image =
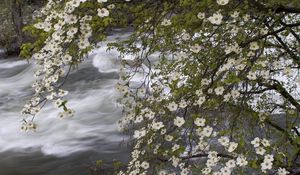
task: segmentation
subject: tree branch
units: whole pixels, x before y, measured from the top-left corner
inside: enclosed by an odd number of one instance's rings
[[[294,107],[296,107],[299,112],[300,110],[300,105],[286,90],[277,80],[272,80],[275,82],[271,84],[262,82],[263,81],[257,81],[257,82],[260,86],[264,86],[270,89],[271,89],[275,90],[291,103]]]
[[[300,13],[300,7],[288,6],[282,5],[278,5],[270,7],[267,7],[267,6],[263,4],[258,1],[254,0],[248,2],[250,2],[250,3],[260,10],[267,11],[271,10],[275,12],[276,13],[280,13],[284,12],[289,13]]]

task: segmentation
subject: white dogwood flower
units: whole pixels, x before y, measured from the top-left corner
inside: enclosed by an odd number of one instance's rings
[[[217,0],[217,3],[220,5],[224,5],[228,4],[229,0]]]
[[[172,24],[170,19],[164,19],[161,23],[161,25],[166,26],[168,26]]]
[[[185,122],[184,118],[180,117],[177,116],[174,120],[174,125],[175,125],[179,127],[181,127]]]
[[[199,44],[194,44],[196,45],[191,46],[191,51],[195,53],[199,53],[202,48]]]
[[[109,16],[109,11],[105,8],[100,8],[102,9],[98,9],[98,16],[102,18],[102,17],[106,17]]]
[[[167,107],[170,111],[176,111],[178,107],[178,105],[174,102],[172,102],[168,104]]]
[[[205,13],[199,12],[197,15],[198,18],[200,19],[204,19],[205,17]]]
[[[205,126],[205,121],[207,121],[203,118],[197,118],[194,120],[194,124],[197,126],[198,126],[202,127]]]
[[[215,13],[207,19],[213,24],[220,25],[222,21],[223,17],[220,13]]]
[[[280,167],[277,172],[277,175],[286,175],[291,174],[284,168],[282,168]]]

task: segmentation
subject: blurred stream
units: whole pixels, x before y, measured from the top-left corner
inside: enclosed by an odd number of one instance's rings
[[[70,92],[66,98],[69,101],[68,106],[77,111],[73,118],[61,119],[57,116],[59,110],[54,108],[51,104],[46,105],[42,111],[35,119],[39,127],[36,133],[24,133],[20,131],[22,117],[20,113],[21,109],[32,93],[31,85],[34,80],[33,74],[35,67],[33,63],[28,63],[17,58],[5,59],[0,59],[0,166],[0,175],[89,175],[88,167],[92,165],[95,161],[99,159],[110,162],[114,159],[126,161],[129,157],[126,145],[121,143],[128,138],[118,132],[116,121],[121,117],[121,108],[117,105],[116,101],[118,94],[115,90],[115,85],[118,79],[117,51],[106,52],[107,47],[103,45],[98,49],[94,50],[83,64],[79,66],[78,70],[72,71],[64,88]]]

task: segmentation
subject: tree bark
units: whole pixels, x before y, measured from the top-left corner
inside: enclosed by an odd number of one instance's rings
[[[24,35],[22,30],[23,26],[23,21],[22,8],[22,4],[23,0],[11,0],[11,16],[14,27],[14,28],[16,35],[16,41],[14,45],[12,47],[12,52],[14,52],[19,53],[21,45],[22,45],[24,39]]]

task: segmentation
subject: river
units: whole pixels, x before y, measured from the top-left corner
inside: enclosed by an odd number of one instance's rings
[[[128,149],[124,142],[128,137],[118,132],[116,121],[121,117],[121,109],[116,102],[118,95],[114,87],[118,79],[118,67],[116,63],[116,59],[118,55],[117,51],[106,52],[106,48],[103,44],[102,47],[93,51],[87,60],[76,70],[72,71],[64,88],[70,92],[66,98],[69,100],[69,107],[75,109],[76,113],[73,118],[65,119],[61,119],[56,115],[59,111],[51,105],[46,105],[42,111],[35,119],[38,125],[38,131],[31,133],[21,132],[20,129],[22,118],[20,111],[25,103],[30,97],[32,93],[31,85],[34,80],[33,73],[35,69],[34,64],[17,58],[5,59],[0,59],[0,166],[0,175],[88,175],[90,166],[100,159],[107,163],[111,162],[115,159],[127,161],[128,157]],[[104,172],[100,174],[110,174],[112,173]]]

